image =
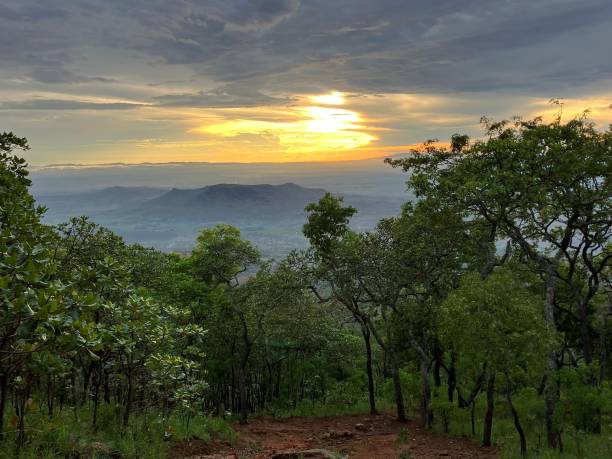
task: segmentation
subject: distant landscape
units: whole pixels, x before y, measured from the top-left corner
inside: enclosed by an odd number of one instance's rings
[[[244,237],[254,243],[266,258],[281,258],[293,249],[305,247],[307,242],[301,231],[305,220],[304,206],[317,201],[328,191],[344,198],[345,203],[359,209],[351,225],[358,231],[373,229],[380,219],[397,215],[410,196],[405,190],[405,177],[379,159],[326,164],[312,163],[248,165],[234,164],[209,164],[121,165],[93,167],[51,167],[34,169],[32,176],[34,194],[39,204],[48,207],[43,220],[50,224],[58,224],[77,216],[85,216],[123,236],[126,242],[138,243],[165,251],[189,252],[200,229],[222,223],[229,223],[240,228]]]

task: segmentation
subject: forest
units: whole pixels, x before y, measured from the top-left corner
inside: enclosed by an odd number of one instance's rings
[[[500,457],[612,458],[612,244],[612,128],[598,130],[585,115],[574,119],[490,121],[484,118],[482,138],[454,135],[446,146],[430,140],[418,152],[386,160],[389,166],[406,171],[407,189],[418,198],[404,205],[400,215],[382,220],[372,231],[356,232],[349,225],[357,210],[330,193],[307,206],[303,232],[309,246],[280,260],[267,260],[230,224],[201,229],[190,254],[166,253],[123,241],[119,236],[83,216],[52,227],[40,222],[45,209],[37,205],[29,190],[28,166],[19,154],[29,148],[27,140],[12,133],[0,133],[0,457],[132,458],[169,456],[174,445],[188,439],[235,441],[233,426],[265,415],[276,418],[390,412],[400,421],[412,418],[437,435],[465,436],[483,445],[497,447]]]

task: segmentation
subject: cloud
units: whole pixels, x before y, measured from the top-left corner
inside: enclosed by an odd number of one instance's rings
[[[93,82],[102,83],[110,83],[118,81],[112,78],[85,76],[76,74],[69,70],[63,68],[53,67],[40,67],[33,70],[29,75],[34,80],[41,83],[54,84],[72,84]]]
[[[236,30],[242,32],[269,30],[296,13],[300,5],[300,0],[244,0],[236,2],[229,14],[225,23],[226,27],[230,30]]]
[[[212,0],[203,3],[192,0],[60,0],[44,7],[33,0],[7,0],[0,16],[0,41],[13,44],[0,49],[0,58],[17,64],[14,71],[31,76],[41,83],[64,82],[73,83],[119,79],[127,72],[145,80],[159,71],[169,72],[176,66],[188,67],[197,79],[215,87],[239,81],[254,93],[302,92],[306,89],[338,90],[362,92],[473,91],[512,89],[535,92],[606,79],[612,75],[612,61],[605,59],[608,44],[612,39],[612,6],[608,0],[521,0],[498,2],[486,0],[440,0],[436,1],[370,0]],[[112,53],[113,57],[104,61],[103,79],[95,57],[102,52]],[[1,73],[10,73],[11,66],[7,64]],[[191,87],[189,92],[197,94],[201,89]],[[557,45],[551,54],[550,43]]]
[[[288,97],[276,97],[265,94],[260,91],[248,88],[244,88],[234,85],[227,85],[208,91],[199,91],[195,93],[169,94],[155,97],[155,102],[162,106],[204,107],[207,108],[219,108],[267,106],[286,104],[291,103],[292,99]]]
[[[137,103],[115,102],[97,102],[73,100],[61,99],[30,99],[24,100],[0,103],[0,110],[126,110],[144,107],[146,105]]]

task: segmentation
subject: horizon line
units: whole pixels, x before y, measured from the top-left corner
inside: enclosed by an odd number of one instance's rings
[[[277,162],[271,161],[259,161],[249,162],[229,161],[225,162],[209,161],[179,161],[157,162],[147,162],[149,161],[131,163],[127,162],[91,163],[55,163],[40,165],[35,165],[29,164],[28,167],[32,170],[70,168],[90,168],[113,167],[150,166],[194,165],[210,165],[214,166],[229,165],[260,165],[321,164],[359,162],[378,160],[382,162],[386,159],[410,153],[410,150],[406,152],[383,156],[376,156],[367,158],[319,161],[281,161]]]

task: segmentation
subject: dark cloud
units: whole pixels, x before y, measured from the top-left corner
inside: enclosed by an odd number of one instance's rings
[[[240,107],[265,106],[287,104],[291,102],[291,99],[284,97],[275,97],[264,94],[262,92],[228,85],[209,91],[200,91],[196,93],[172,94],[155,97],[155,102],[162,106],[181,106],[215,108]]]
[[[0,57],[4,63],[0,76],[28,76],[41,83],[113,82],[128,74],[153,84],[158,73],[170,76],[175,68],[192,72],[194,82],[183,94],[162,96],[155,100],[160,104],[200,106],[222,106],[284,103],[266,94],[337,89],[356,92],[444,92],[506,90],[537,93],[596,83],[612,77],[612,60],[606,58],[612,38],[612,2],[606,0],[524,0],[503,1],[477,0],[206,0],[58,0],[48,4],[32,0],[5,0],[0,8],[0,43]],[[98,64],[104,58],[103,72]]]
[[[50,84],[68,84],[94,82],[101,83],[109,83],[116,82],[116,79],[101,77],[97,77],[78,75],[71,71],[64,68],[50,66],[48,67],[42,67],[34,69],[28,76],[38,82]]]
[[[27,100],[0,103],[0,110],[125,110],[143,107],[143,104],[114,102],[108,103],[102,103],[85,101],[56,99],[31,99]]]

